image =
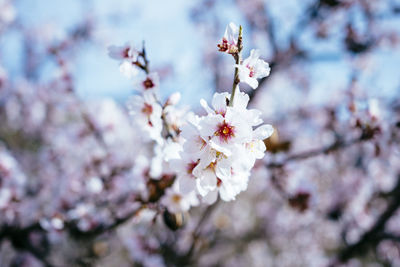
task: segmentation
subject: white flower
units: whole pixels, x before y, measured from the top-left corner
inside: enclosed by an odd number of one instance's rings
[[[135,48],[128,43],[123,46],[117,46],[113,45],[108,47],[108,53],[111,58],[118,60],[122,60],[130,62],[134,62],[137,61],[138,56],[138,52],[134,49]]]
[[[135,87],[139,89],[139,91],[143,92],[145,91],[149,91],[153,90],[156,94],[157,93],[156,91],[159,87],[159,77],[157,73],[155,72],[154,72],[147,75],[143,78],[138,81],[135,85]]]
[[[235,146],[239,144],[245,143],[251,136],[251,127],[235,109],[231,107],[227,107],[227,110],[225,116],[218,114],[214,115],[210,114],[203,118],[199,125],[200,125],[200,134],[202,138],[207,140],[212,148],[222,153],[226,156],[231,156]]]
[[[186,140],[183,145],[183,150],[188,154],[192,154],[196,155],[193,157],[199,157],[199,155],[203,150],[206,147],[207,143],[201,136],[199,130],[199,125],[200,117],[193,115],[194,116],[189,116],[187,120],[187,123],[182,126],[181,129],[181,136]]]
[[[246,108],[250,97],[244,93],[238,91],[232,106],[228,106],[229,93],[215,94],[212,101],[212,108],[202,99],[201,104],[208,114],[202,117],[195,116],[189,117],[188,122],[181,129],[181,136],[184,140],[180,166],[175,167],[178,174],[177,180],[180,185],[179,189],[183,192],[196,191],[202,197],[202,201],[209,204],[214,202],[219,195],[223,201],[232,201],[241,191],[246,190],[251,169],[254,165],[256,159],[262,158],[266,149],[263,140],[272,134],[273,128],[269,125],[263,125],[253,130],[254,126],[260,125],[262,121],[260,117],[261,113],[257,110],[250,110]]]
[[[179,191],[176,183],[171,187],[166,189],[165,193],[161,200],[161,204],[167,207],[168,211],[172,213],[177,213],[184,212],[189,210],[191,206],[196,206],[200,203],[194,191],[189,192],[185,194]]]
[[[120,65],[119,69],[122,74],[129,79],[136,76],[139,72],[137,68],[133,65],[132,64],[132,63],[127,61],[123,61]]]
[[[127,104],[129,111],[137,125],[143,130],[148,137],[153,140],[159,143],[162,143],[161,133],[163,125],[161,117],[162,113],[162,107],[158,103],[154,95],[150,92],[144,92],[142,96],[135,96],[131,97]]]
[[[138,58],[139,53],[129,44],[125,44],[124,46],[117,46],[113,45],[108,47],[109,56],[114,59],[122,61],[119,68],[120,72],[129,79],[135,76],[139,73],[139,71],[135,64]]]
[[[247,162],[249,166],[247,167],[251,168],[253,167],[256,159],[260,159],[264,157],[264,155],[266,148],[264,141],[265,139],[269,138],[272,134],[274,130],[272,126],[267,124],[266,124],[259,127],[253,131],[252,136],[252,140],[245,145],[246,151],[245,150],[246,157],[243,157],[247,160],[242,161],[243,163]]]
[[[178,143],[169,138],[168,139],[161,143],[156,144],[154,147],[154,155],[151,161],[150,172],[150,176],[154,179],[161,179],[163,174],[168,174],[173,173],[168,163],[173,160],[179,159],[179,154],[182,150],[182,146]]]
[[[238,39],[239,31],[239,27],[233,23],[231,22],[226,28],[225,32],[220,44],[217,45],[219,49],[219,51],[224,52],[231,54],[237,53],[238,51],[237,43]]]
[[[239,77],[240,81],[246,83],[254,89],[258,88],[258,83],[257,79],[261,78],[266,77],[270,74],[270,68],[268,63],[260,59],[259,60],[260,55],[259,50],[252,49],[249,57],[243,61],[240,65],[236,65],[239,69]]]

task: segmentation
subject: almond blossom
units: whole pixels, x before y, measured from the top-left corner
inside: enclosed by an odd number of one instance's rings
[[[161,134],[162,128],[162,121],[161,117],[162,113],[162,108],[155,98],[154,94],[150,92],[144,92],[142,96],[136,95],[131,97],[127,104],[128,108],[136,123],[147,135],[151,139],[158,143],[162,142]]]
[[[186,193],[182,193],[178,188],[178,185],[175,183],[174,185],[166,190],[165,194],[161,200],[161,204],[163,204],[166,208],[167,206],[168,211],[174,213],[178,213],[187,211],[191,208],[190,207],[199,205],[199,201],[194,190]]]
[[[134,85],[135,89],[136,89],[141,92],[152,90],[153,91],[157,94],[158,94],[159,82],[159,77],[157,73],[155,72],[154,72],[146,75],[142,78],[137,81]]]
[[[221,43],[217,45],[219,49],[219,51],[228,53],[229,54],[233,54],[238,52],[237,39],[238,41],[239,28],[238,26],[231,22],[226,28],[224,36],[221,41]]]
[[[268,63],[261,59],[259,59],[260,53],[258,49],[251,49],[250,56],[237,66],[239,69],[239,77],[240,81],[246,83],[255,90],[258,86],[258,79],[260,79],[269,76],[270,72],[270,68]]]
[[[238,193],[246,189],[249,175],[256,159],[262,158],[265,148],[263,140],[272,134],[273,128],[269,125],[263,125],[253,131],[253,127],[263,122],[259,117],[261,112],[247,109],[248,95],[239,91],[232,107],[227,105],[231,94],[225,93],[215,93],[212,102],[212,109],[203,99],[201,103],[208,115],[200,117],[193,116],[189,123],[182,127],[182,135],[185,140],[181,157],[184,162],[180,169],[186,169],[183,175],[178,175],[182,190],[190,190],[196,183],[196,190],[206,203],[212,203],[217,199],[218,193],[223,201],[232,201]]]
[[[123,46],[117,46],[113,45],[108,47],[108,51],[109,55],[112,59],[119,60],[121,61],[119,69],[121,73],[129,79],[137,75],[139,72],[135,65],[138,59],[139,54],[133,46],[128,43]]]
[[[134,62],[136,61],[138,57],[138,53],[134,47],[128,43],[122,46],[118,46],[112,45],[108,47],[108,55],[112,58],[118,60],[122,60],[130,62]]]

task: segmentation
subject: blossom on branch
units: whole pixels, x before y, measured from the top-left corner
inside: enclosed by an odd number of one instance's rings
[[[247,188],[247,184],[251,169],[254,165],[255,159],[262,158],[266,148],[262,141],[273,133],[273,127],[267,124],[254,129],[252,128],[262,123],[260,112],[246,109],[249,98],[245,93],[238,92],[233,106],[227,106],[230,93],[215,93],[212,102],[212,109],[203,99],[201,103],[208,115],[200,117],[195,117],[186,125],[182,129],[182,135],[185,140],[181,157],[185,162],[181,168],[187,170],[182,174],[178,174],[178,181],[180,181],[182,190],[190,190],[196,183],[196,190],[205,203],[213,203],[217,199],[218,193],[224,201],[230,201],[235,199],[236,195]]]
[[[237,66],[239,69],[239,77],[240,81],[246,83],[254,89],[258,87],[258,79],[260,79],[269,76],[270,72],[270,68],[268,63],[261,59],[259,59],[260,53],[258,49],[251,49],[250,56]]]
[[[238,44],[237,44],[239,32],[239,27],[233,23],[231,22],[226,28],[225,32],[220,44],[217,45],[219,49],[219,51],[228,53],[229,54],[234,54],[238,52]]]
[[[136,66],[136,63],[138,59],[139,54],[132,45],[131,45],[127,43],[123,46],[117,46],[113,45],[108,47],[108,52],[109,56],[113,59],[122,61],[120,65],[119,69],[122,74],[128,78],[131,78],[137,75],[139,72]]]

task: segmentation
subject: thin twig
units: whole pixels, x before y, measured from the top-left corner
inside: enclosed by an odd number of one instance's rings
[[[233,106],[234,97],[239,83],[240,83],[239,74],[239,64],[241,64],[242,59],[241,52],[243,48],[242,41],[242,27],[240,24],[239,28],[239,32],[237,44],[238,48],[238,52],[235,54],[234,54],[236,66],[235,67],[235,71],[233,83],[231,96],[229,102],[229,106]]]
[[[300,160],[304,160],[313,157],[325,154],[345,148],[371,139],[375,136],[375,132],[369,132],[368,134],[362,133],[359,137],[355,138],[345,141],[337,140],[331,144],[323,147],[302,152],[288,156],[283,160],[279,162],[271,162],[265,166],[268,168],[281,168],[286,164],[293,161]]]

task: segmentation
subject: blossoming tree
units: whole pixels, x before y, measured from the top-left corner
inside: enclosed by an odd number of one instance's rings
[[[400,205],[399,108],[398,102],[386,106],[380,100],[361,95],[354,80],[344,94],[321,107],[312,107],[289,110],[283,105],[277,108],[286,114],[275,117],[268,113],[279,99],[271,99],[275,91],[266,91],[265,86],[283,85],[285,80],[298,81],[302,78],[293,74],[288,66],[292,63],[303,72],[294,59],[307,55],[293,40],[285,52],[280,49],[273,31],[267,27],[268,39],[274,49],[272,56],[248,44],[256,42],[250,38],[246,40],[243,28],[232,22],[227,25],[224,35],[212,40],[212,58],[221,56],[234,75],[223,81],[216,79],[216,91],[210,103],[203,99],[198,99],[203,111],[196,112],[179,104],[181,95],[175,92],[163,100],[161,75],[151,66],[145,45],[117,44],[108,47],[108,56],[119,63],[119,73],[131,82],[134,92],[123,106],[111,100],[84,101],[77,96],[71,62],[78,44],[92,39],[94,25],[86,21],[58,43],[51,43],[31,37],[29,30],[19,28],[11,1],[0,2],[0,33],[14,26],[26,36],[25,79],[12,79],[11,71],[0,66],[0,263],[9,266],[310,266],[362,266],[370,262],[389,266],[399,264],[399,210]],[[237,5],[242,8],[251,31],[259,31],[272,23],[260,1],[237,1]],[[322,14],[333,14],[358,5],[357,1],[321,1],[315,3],[307,17],[314,28]],[[374,46],[368,42],[362,42],[350,24],[345,41],[352,53],[363,53]],[[37,80],[41,52],[56,65],[57,75],[48,81]],[[373,11],[368,4],[360,4],[373,22]],[[273,75],[279,75],[290,73],[277,83]],[[299,98],[307,104],[307,99],[298,94],[290,97]],[[213,8],[212,4],[205,4],[206,13]],[[195,14],[200,21],[202,11]],[[270,64],[261,58],[270,58]]]

